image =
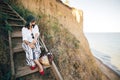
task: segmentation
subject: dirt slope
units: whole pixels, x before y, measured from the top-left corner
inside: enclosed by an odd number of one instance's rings
[[[83,30],[83,11],[68,7],[69,6],[64,5],[61,1],[57,0],[11,0],[11,2],[17,5],[22,6],[32,12],[36,15],[38,19],[38,23],[40,27],[41,35],[44,35],[44,37],[47,47],[53,52],[55,56],[55,60],[60,71],[64,79],[65,80],[109,80],[103,74],[98,67],[98,66],[95,62],[95,60],[93,56],[90,51],[88,43],[84,35]]]

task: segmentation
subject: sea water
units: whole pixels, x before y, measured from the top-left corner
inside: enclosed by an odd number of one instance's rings
[[[89,45],[94,56],[100,60],[106,65],[120,75],[120,33],[85,33],[87,39],[89,43]]]

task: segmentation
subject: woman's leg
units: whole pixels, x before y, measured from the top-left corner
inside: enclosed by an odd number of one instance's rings
[[[44,71],[43,70],[43,68],[39,61],[39,60],[38,61],[37,59],[33,61],[37,64],[39,71],[40,72]]]
[[[34,61],[37,65],[40,73],[42,75],[44,75],[44,71],[42,66],[40,62],[39,63],[40,52],[41,54],[40,45],[36,43],[36,45],[34,46],[36,46],[34,50],[36,51],[33,56],[35,56]]]

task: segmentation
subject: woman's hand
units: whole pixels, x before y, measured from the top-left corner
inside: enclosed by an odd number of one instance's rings
[[[29,47],[33,49],[34,47],[35,49],[35,45],[32,43],[27,44],[29,45]]]
[[[37,41],[38,37],[38,33],[36,33],[35,36],[34,40],[32,42],[34,45]]]
[[[35,39],[31,42],[34,44],[38,41]]]

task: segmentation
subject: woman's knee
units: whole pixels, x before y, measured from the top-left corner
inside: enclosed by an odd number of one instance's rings
[[[34,62],[36,63],[40,63],[38,59],[35,59]]]

